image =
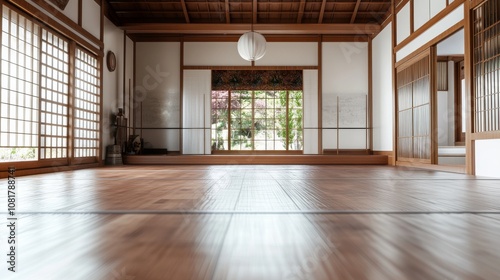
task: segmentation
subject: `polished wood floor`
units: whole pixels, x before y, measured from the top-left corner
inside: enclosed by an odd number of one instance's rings
[[[3,257],[0,267],[0,279],[214,279],[398,279],[500,279],[500,180],[425,170],[384,166],[129,166],[82,170],[22,177],[18,178],[18,264],[16,275],[6,270],[7,241],[6,188],[0,194],[0,253]]]

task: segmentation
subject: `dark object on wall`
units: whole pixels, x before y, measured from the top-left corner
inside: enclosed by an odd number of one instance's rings
[[[303,74],[302,70],[212,70],[212,90],[303,90]]]
[[[115,116],[115,118],[114,123],[116,127],[115,136],[115,145],[120,145],[122,153],[126,153],[127,141],[127,120],[124,116],[123,108],[118,108],[118,112]]]
[[[59,9],[64,10],[67,5],[69,1],[70,0],[47,0],[57,6]]]
[[[108,51],[107,54],[106,59],[107,67],[110,72],[113,72],[116,68],[116,58],[115,54],[111,51]]]

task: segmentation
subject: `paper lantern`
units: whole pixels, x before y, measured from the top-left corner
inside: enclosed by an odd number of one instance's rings
[[[266,39],[262,34],[252,31],[251,32],[247,32],[242,35],[238,41],[238,52],[242,58],[248,61],[255,61],[261,59],[265,55],[266,49]]]

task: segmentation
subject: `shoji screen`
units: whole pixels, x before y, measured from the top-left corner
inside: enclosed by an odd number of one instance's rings
[[[304,154],[318,154],[318,115],[317,111],[318,105],[318,70],[304,70],[304,129]]]
[[[68,145],[67,141],[68,133],[68,106],[69,92],[68,88],[69,76],[69,43],[56,34],[47,30],[42,30],[41,45],[41,82],[40,125],[40,159],[59,158],[66,158]]]
[[[3,7],[2,37],[1,91],[0,112],[0,150],[2,154],[0,160],[38,160],[39,110],[40,97],[39,93],[40,35],[40,27],[25,17],[5,7]],[[13,149],[25,149],[24,153],[14,157]]]
[[[474,64],[473,73],[474,88],[473,93],[473,133],[480,133],[500,130],[500,45],[500,3],[496,0],[490,0],[478,7],[473,13],[473,33],[474,37],[473,44],[473,60]]]
[[[431,95],[431,74],[430,56],[427,52],[425,55],[421,55],[410,62],[402,66],[397,68],[397,110],[398,114],[397,141],[397,155],[399,161],[416,161],[426,163],[431,163]]]
[[[183,116],[182,139],[182,154],[211,154],[210,143],[210,110],[211,76],[211,70],[184,70],[183,102],[182,115]]]
[[[100,82],[98,70],[98,61],[97,57],[80,48],[77,48],[75,59],[75,86],[74,109],[74,158],[90,157],[94,157],[98,156],[99,144],[100,101],[100,93],[99,84]]]

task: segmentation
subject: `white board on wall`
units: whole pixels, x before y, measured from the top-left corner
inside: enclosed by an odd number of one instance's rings
[[[411,32],[410,15],[410,2],[409,2],[398,12],[397,17],[397,32],[396,36],[397,40],[397,44],[401,42],[409,36]]]
[[[187,66],[251,66],[251,62],[245,60],[241,58],[237,50],[237,42],[184,42],[184,65]]]
[[[86,1],[82,1],[82,27],[97,38],[100,38],[100,32],[101,10],[100,12],[101,7],[94,1],[88,0]]]
[[[266,53],[263,58],[255,62],[256,66],[318,66],[318,42],[268,42],[266,45]]]
[[[446,8],[446,0],[434,0],[430,1],[430,18],[432,18],[435,16],[444,9]]]
[[[323,127],[328,129],[333,128],[347,128],[351,129],[356,128],[365,128],[367,123],[367,94],[360,94],[338,95],[327,94],[323,96],[323,108],[322,112],[323,120]]]
[[[429,0],[415,0],[413,1],[414,5],[414,29],[417,30],[427,22],[430,20],[430,4]],[[437,0],[432,0],[435,1]]]
[[[322,113],[323,121],[323,149],[366,149],[367,130],[365,129],[367,124],[367,94],[352,94],[339,96],[328,94],[323,96],[323,109]],[[337,144],[337,133],[338,135],[338,147]]]

